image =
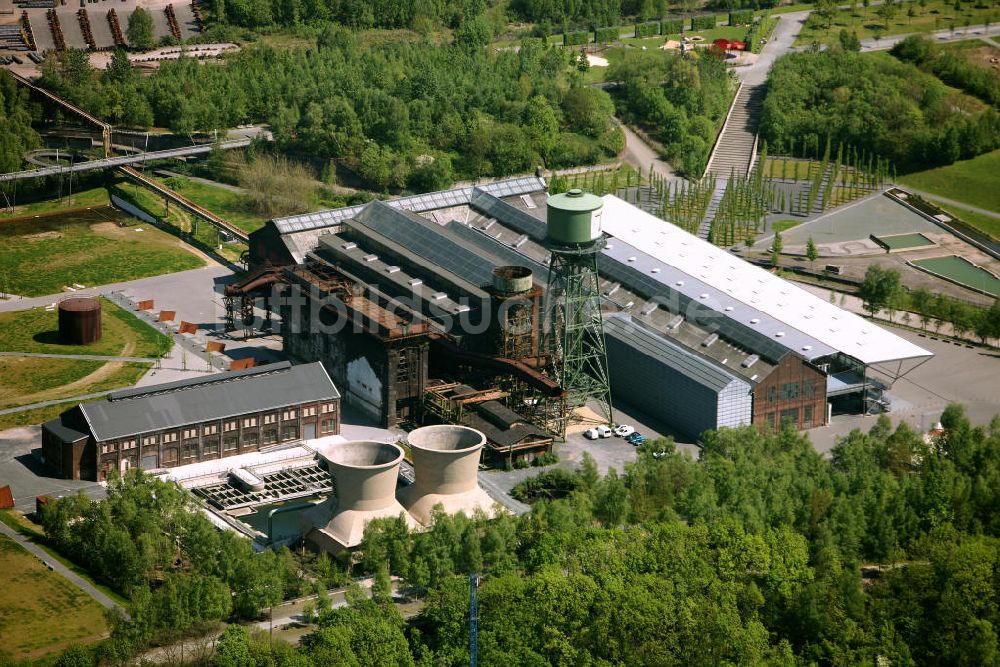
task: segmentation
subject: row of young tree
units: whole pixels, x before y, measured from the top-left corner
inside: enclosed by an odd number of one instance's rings
[[[614,107],[606,91],[575,84],[563,50],[532,41],[515,52],[488,53],[485,49],[402,41],[374,45],[365,43],[344,28],[331,28],[321,36],[318,47],[306,50],[278,50],[263,46],[247,48],[220,67],[205,67],[192,58],[163,63],[155,74],[143,78],[131,70],[123,53],[116,52],[103,75],[91,69],[83,52],[67,51],[48,57],[43,66],[42,84],[101,117],[118,124],[168,127],[179,134],[228,128],[247,123],[270,122],[279,148],[323,160],[342,160],[376,188],[430,190],[449,186],[454,179],[523,173],[540,166],[567,167],[590,163],[616,155],[624,143],[620,129],[610,124]]]
[[[358,29],[379,28],[418,28],[424,25],[456,28],[464,22],[482,15],[489,5],[496,4],[493,0],[389,0],[207,0],[204,12],[206,19],[217,25],[231,25],[256,30],[279,27],[295,27],[305,24],[320,25],[333,21]]]
[[[915,313],[920,322],[906,322],[912,326],[920,326],[925,332],[930,325],[938,332],[944,324],[950,324],[955,335],[961,338],[971,333],[984,343],[990,340],[1000,339],[1000,298],[989,308],[981,308],[940,293],[936,293],[921,287],[911,291],[903,288],[899,271],[873,263],[867,270],[859,289],[858,295],[863,301],[865,307],[872,316],[884,310],[892,318],[895,313],[902,311]]]
[[[960,108],[951,92],[937,79],[912,65],[881,54],[861,54],[831,50],[823,53],[806,52],[788,55],[776,62],[769,75],[767,95],[762,110],[760,133],[776,154],[792,154],[793,147],[810,141],[818,147],[828,136],[833,143],[852,146],[861,152],[887,160],[903,172],[972,157],[1000,146],[1000,117],[993,107],[978,111]]]
[[[526,516],[473,517],[438,515],[431,530],[411,533],[400,518],[371,522],[353,562],[353,574],[375,573],[373,600],[354,590],[345,609],[333,609],[323,594],[308,612],[319,624],[298,649],[256,638],[237,625],[229,628],[218,643],[213,665],[467,665],[469,574],[484,575],[479,591],[479,659],[483,664],[554,665],[601,664],[657,665],[798,664],[988,665],[997,663],[1000,583],[1000,417],[986,427],[973,427],[959,406],[951,405],[941,417],[944,433],[928,441],[904,423],[896,427],[883,415],[867,434],[857,430],[837,442],[827,458],[788,424],[776,433],[754,427],[707,432],[697,461],[665,439],[646,443],[625,470],[601,476],[588,454],[578,469],[546,472],[524,498],[534,503]],[[269,580],[269,590],[292,589],[280,553],[243,557],[226,533],[218,534],[183,503],[181,491],[132,473],[122,484],[111,484],[111,499],[60,519],[56,513],[73,507],[62,500],[46,511],[45,528],[63,548],[120,543],[116,550],[101,547],[103,559],[149,549],[150,583],[133,589],[133,621],[116,626],[114,638],[126,649],[129,628],[147,623],[151,599],[171,599],[160,612],[178,624],[194,614],[224,614],[231,590],[237,610],[268,605],[268,596],[246,597],[255,587],[217,583]],[[389,574],[399,577],[399,586],[426,602],[418,616],[406,622],[392,603]],[[79,664],[111,664],[123,658],[104,647]],[[107,536],[118,532],[134,535],[135,546]]]

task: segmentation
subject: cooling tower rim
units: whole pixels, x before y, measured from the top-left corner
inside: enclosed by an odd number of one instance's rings
[[[416,428],[407,434],[407,442],[412,449],[430,452],[437,452],[456,455],[473,452],[485,446],[486,438],[482,432],[467,426],[447,424],[440,424]],[[426,442],[414,442],[414,433],[418,439],[425,435],[431,437],[436,433],[449,433],[474,434],[476,440],[474,444],[459,448],[446,448],[439,446],[432,446]]]
[[[339,467],[343,469],[368,470],[382,470],[389,469],[400,464],[406,453],[397,444],[370,440],[357,440],[337,444],[324,451],[321,455],[329,465]],[[392,454],[392,459],[388,461],[372,463],[366,463],[363,457],[352,457],[351,455],[364,450],[374,453],[370,458],[377,460],[380,454]]]

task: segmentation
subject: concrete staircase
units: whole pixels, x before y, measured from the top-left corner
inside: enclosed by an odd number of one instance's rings
[[[737,176],[745,176],[749,168],[765,90],[763,84],[751,85],[744,84],[738,93],[725,124],[710,157],[706,173],[711,172],[721,179],[727,179],[734,170]]]
[[[704,240],[708,240],[711,222],[714,218],[717,212],[724,194],[728,182],[728,178],[717,178],[714,191],[707,207],[706,212],[698,228],[697,236]]]

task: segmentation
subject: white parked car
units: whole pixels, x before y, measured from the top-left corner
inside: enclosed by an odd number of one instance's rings
[[[615,427],[614,431],[614,435],[618,437],[627,437],[631,435],[635,432],[635,428],[632,425],[622,424]]]
[[[584,437],[593,440],[600,438],[608,438],[612,436],[612,430],[607,426],[602,425],[600,426],[592,427],[584,431]]]

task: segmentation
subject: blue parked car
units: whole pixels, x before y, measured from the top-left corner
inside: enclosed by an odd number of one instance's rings
[[[638,447],[646,442],[646,437],[639,433],[635,432],[627,437],[626,441],[633,445]]]

